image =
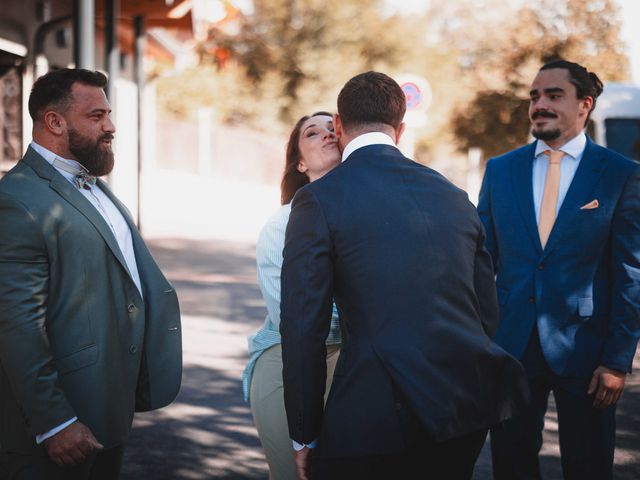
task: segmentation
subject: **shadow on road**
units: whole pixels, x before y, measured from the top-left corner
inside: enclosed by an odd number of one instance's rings
[[[173,239],[150,241],[153,254],[165,274],[177,290],[179,297],[182,315],[210,316],[233,322],[249,322],[257,328],[264,319],[265,311],[256,279],[255,256],[255,245],[232,242]]]
[[[267,478],[267,469],[248,406],[242,399],[240,376],[246,360],[246,337],[260,326],[266,313],[255,278],[255,246],[244,244],[168,239],[150,242],[154,256],[178,293],[183,319],[184,370],[181,390],[174,404],[161,410],[136,415],[134,427],[126,449],[122,480],[235,479]]]
[[[137,416],[136,424],[127,447],[124,472],[121,479],[143,479],[164,480],[187,479],[257,479],[266,477],[266,469],[252,421],[246,405],[242,400],[238,379],[211,368],[193,366],[185,368],[183,386],[175,403],[167,409]]]
[[[616,445],[613,476],[614,480],[636,480],[640,478],[640,380],[635,374],[628,377],[624,395],[618,405],[616,417],[617,426]],[[545,421],[544,444],[540,456],[540,463],[543,480],[563,480],[560,458],[557,417],[557,411],[551,394]],[[489,440],[487,441],[476,465],[473,480],[491,480],[492,474]],[[640,368],[640,355],[636,354],[634,369]]]
[[[149,242],[155,257],[178,292],[183,315],[184,369],[182,388],[178,397],[172,405],[158,411],[136,415],[134,427],[126,449],[122,480],[243,479],[267,478],[267,469],[248,406],[242,399],[240,376],[246,360],[246,337],[260,326],[266,312],[255,278],[255,245],[217,241],[195,241],[179,239],[164,239]],[[634,375],[629,377],[626,391],[617,411],[618,432],[614,476],[616,480],[634,480],[640,478],[640,381]],[[562,478],[559,455],[556,410],[551,398],[546,418],[541,464],[544,480],[558,480]],[[491,476],[490,450],[487,441],[476,467],[473,480],[489,480]],[[640,368],[637,355],[635,369]]]

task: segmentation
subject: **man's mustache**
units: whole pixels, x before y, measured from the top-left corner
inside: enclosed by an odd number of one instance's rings
[[[114,135],[112,134],[105,134],[100,137],[99,141],[108,140],[110,141],[114,139]]]
[[[534,120],[540,117],[549,118],[557,118],[557,114],[547,111],[537,111],[532,114],[531,118]]]

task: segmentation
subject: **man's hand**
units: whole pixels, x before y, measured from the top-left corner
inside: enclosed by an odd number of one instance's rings
[[[626,374],[600,365],[594,372],[588,388],[589,396],[595,392],[594,407],[603,409],[616,403],[622,396],[626,379]]]
[[[61,466],[78,464],[82,462],[95,450],[100,450],[104,448],[96,439],[88,427],[83,424],[78,420],[43,442],[48,454],[52,461]]]
[[[294,452],[295,459],[296,473],[298,480],[307,480],[311,479],[310,474],[311,462],[313,449],[311,449],[305,446],[301,450]]]

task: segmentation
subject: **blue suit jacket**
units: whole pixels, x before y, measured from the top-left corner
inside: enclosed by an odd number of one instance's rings
[[[286,236],[282,271],[281,320],[284,389],[290,436],[304,444],[320,436],[315,455],[349,457],[396,452],[406,448],[402,409],[408,408],[431,438],[446,439],[484,428],[511,416],[527,395],[526,382],[521,365],[491,340],[499,317],[491,260],[484,246],[483,227],[466,194],[434,171],[405,158],[394,146],[372,145],[358,149],[336,169],[300,190],[294,199]],[[343,331],[343,343],[326,407],[323,412],[326,366],[325,343],[331,320],[332,296],[339,310]]]
[[[599,364],[623,372],[630,372],[640,330],[640,165],[588,140],[582,159],[559,212],[545,249],[541,247],[535,217],[532,188],[532,165],[536,142],[489,160],[480,194],[478,210],[487,234],[486,246],[492,256],[497,277],[497,286],[500,309],[500,321],[496,338],[497,342],[516,357],[521,358],[536,322],[544,355],[551,369],[559,375],[589,377]],[[580,209],[593,200],[599,201],[598,209]]]

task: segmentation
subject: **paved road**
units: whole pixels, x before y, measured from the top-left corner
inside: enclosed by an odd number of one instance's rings
[[[240,375],[246,359],[246,336],[261,324],[265,311],[255,279],[254,245],[218,241],[194,241],[178,239],[163,239],[150,241],[154,255],[179,293],[183,315],[184,359],[183,385],[177,400],[169,407],[158,411],[137,415],[126,452],[122,480],[142,480],[267,479],[267,470],[248,407],[241,399]],[[615,480],[640,479],[640,380],[632,375],[629,387],[619,407]],[[547,417],[542,463],[546,480],[561,480],[555,411],[550,407]],[[474,480],[487,480],[491,478],[489,452],[486,446],[477,464]],[[637,355],[636,362],[640,368],[640,359]]]

